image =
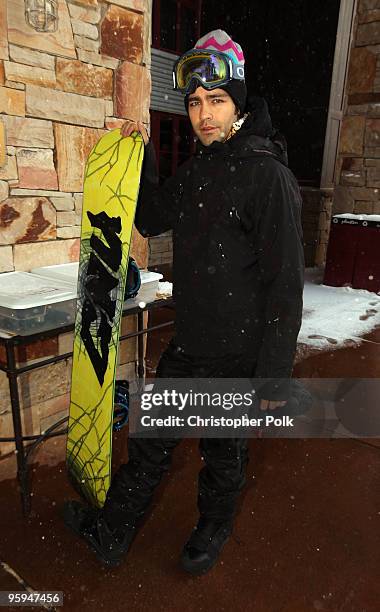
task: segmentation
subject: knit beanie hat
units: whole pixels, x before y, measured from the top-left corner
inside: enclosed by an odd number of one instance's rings
[[[233,41],[231,37],[223,30],[219,29],[210,32],[199,39],[193,48],[198,49],[206,49],[212,51],[218,51],[228,55],[231,60],[237,65],[244,65],[245,61],[243,52],[241,47],[238,43]],[[236,105],[239,109],[242,115],[246,104],[247,92],[245,81],[236,79],[231,79],[226,85],[222,85],[220,88],[226,91],[231,97]],[[188,94],[184,99],[186,111],[188,111]],[[200,84],[195,82],[193,92]]]

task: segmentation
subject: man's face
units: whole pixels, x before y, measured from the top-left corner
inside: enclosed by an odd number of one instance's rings
[[[203,145],[207,146],[216,141],[224,141],[228,134],[232,125],[238,118],[235,107],[235,104],[227,92],[219,88],[208,91],[201,86],[199,86],[194,93],[189,95],[189,100],[188,113],[194,132]]]

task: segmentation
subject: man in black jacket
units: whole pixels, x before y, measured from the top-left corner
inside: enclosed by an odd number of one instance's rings
[[[292,370],[298,332],[301,324],[304,263],[300,217],[301,199],[296,179],[287,166],[286,141],[272,126],[265,99],[254,97],[247,102],[242,49],[224,31],[216,30],[201,38],[194,48],[180,58],[174,68],[175,86],[185,93],[185,105],[198,142],[195,155],[178,169],[176,174],[159,187],[153,147],[142,123],[127,122],[122,129],[124,137],[139,129],[146,145],[143,176],[135,225],[145,237],[173,229],[173,293],[176,309],[175,336],[161,357],[156,374],[157,378],[234,378],[251,377],[268,380],[258,389],[261,410],[272,410],[284,405],[289,397],[289,380]],[[66,504],[65,521],[88,541],[105,563],[118,563],[126,553],[164,472],[168,470],[172,452],[179,439],[130,438],[128,446],[129,461],[115,473],[103,510],[93,511],[76,502]],[[194,574],[204,573],[214,565],[231,532],[238,495],[244,485],[247,460],[247,440],[242,438],[205,438],[199,442],[205,465],[199,475],[198,506],[201,518],[181,553],[182,568]]]

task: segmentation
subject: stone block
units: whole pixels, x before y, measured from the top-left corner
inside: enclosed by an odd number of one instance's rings
[[[97,40],[99,36],[98,28],[94,25],[80,21],[72,19],[72,25],[73,33],[82,36],[86,37],[93,40]]]
[[[354,200],[372,201],[376,201],[379,199],[379,195],[378,190],[373,188],[367,187],[349,187],[349,191],[351,195]]]
[[[24,189],[20,189],[16,188],[11,190],[11,196],[40,196],[50,198],[50,197],[61,198],[65,198],[71,195],[67,193],[58,191],[40,190]]]
[[[143,237],[138,231],[135,227],[133,227],[131,247],[130,252],[131,256],[135,259],[137,263],[140,268],[145,268],[148,266],[149,252],[149,246],[148,239]]]
[[[166,239],[157,238],[155,239],[151,239],[149,240],[149,244],[150,252],[153,254],[167,252],[169,248],[169,241]]]
[[[370,52],[365,48],[358,47],[360,48],[353,48],[350,56],[350,60],[348,76],[348,91],[350,94],[366,92],[372,92],[376,71],[377,56]]]
[[[4,181],[0,181],[0,202],[4,201],[7,197],[8,199],[9,191],[9,187],[8,182]]]
[[[333,201],[332,214],[352,213],[354,208],[354,197],[353,197],[349,187],[337,185],[334,190],[334,196]]]
[[[70,227],[68,226],[58,227],[57,230],[57,238],[69,239],[72,238],[80,238],[81,232],[81,227],[80,225],[78,226],[74,226]]]
[[[367,157],[373,157],[380,158],[380,146],[378,147],[365,147],[364,150],[364,156]]]
[[[92,64],[99,66],[113,69],[117,68],[119,64],[119,60],[117,59],[82,49],[78,49],[77,54],[78,52],[78,58],[80,61]]]
[[[9,52],[11,60],[20,64],[25,64],[45,69],[51,71],[55,71],[55,58],[51,55],[37,51],[35,51],[29,48],[28,49],[11,44],[9,46]]]
[[[14,245],[14,261],[15,269],[28,271],[32,268],[36,267],[79,261],[79,239],[70,239],[68,240],[57,240],[40,243],[18,244]]]
[[[49,121],[31,118],[4,116],[3,119],[5,125],[7,137],[7,144],[12,146],[25,147],[54,148],[54,140],[52,123]],[[42,88],[38,88],[44,91],[46,91]]]
[[[137,367],[136,362],[132,362],[123,364],[118,366],[116,372],[116,378],[120,380],[128,380],[130,384],[129,391],[130,389],[130,393],[136,392],[137,387],[136,383],[137,379]]]
[[[4,87],[0,87],[0,113],[4,113],[10,115],[25,116],[25,92],[12,89]]]
[[[10,246],[1,246],[0,249],[0,273],[5,272],[13,271],[14,269],[13,260],[13,256],[12,247]]]
[[[112,57],[125,60],[139,64],[142,62],[143,47],[143,15],[111,4],[107,11],[101,25],[101,52]]]
[[[105,2],[120,6],[121,7],[142,13],[147,10],[147,0],[105,0]]]
[[[133,337],[121,341],[119,350],[118,359],[118,364],[125,364],[129,362],[137,360],[137,337]],[[136,314],[131,316],[125,317],[122,320],[121,331],[120,336],[128,334],[137,331],[137,318]]]
[[[144,17],[143,38],[143,58],[142,62],[150,71],[151,67],[151,57],[152,37],[151,16],[153,13],[153,0],[145,0],[145,13]]]
[[[146,68],[129,62],[124,62],[117,71],[115,81],[115,115],[137,121],[149,121],[149,111],[151,84],[150,73]]]
[[[365,186],[365,173],[364,166],[362,158],[344,158],[341,171],[341,184],[346,185]]]
[[[368,93],[349,94],[347,99],[348,101],[348,105],[357,105],[372,104],[376,104],[380,102],[380,92],[370,92]]]
[[[112,100],[107,100],[105,103],[105,111],[106,117],[109,117],[113,116],[114,109],[113,102]],[[112,98],[112,95],[111,96]]]
[[[120,332],[120,336],[125,335],[129,333],[135,332],[137,329],[137,315],[132,315],[124,317],[123,316],[122,320]]]
[[[7,21],[7,0],[0,0],[0,59],[8,59],[9,55],[8,54],[8,44]]]
[[[368,107],[367,117],[380,117],[380,103],[372,103],[374,104],[369,104]]]
[[[54,208],[46,198],[11,198],[4,201],[0,206],[0,244],[10,244],[41,241],[56,238],[56,213]]]
[[[57,79],[57,87],[66,91],[89,96],[111,99],[113,94],[113,71],[109,69],[91,65],[92,64],[86,64],[77,60],[69,60],[57,58],[57,65],[56,69]],[[105,106],[104,113],[107,114],[109,101]]]
[[[374,119],[368,119],[366,124],[365,139],[365,146],[370,147],[380,147],[380,119]]]
[[[0,60],[0,86],[3,86],[5,83],[5,77],[4,64],[3,60]]]
[[[360,24],[364,23],[368,23],[376,21],[380,21],[380,12],[379,8],[374,10],[370,10],[362,13],[359,13],[358,18],[358,23]]]
[[[354,208],[354,214],[372,214],[373,212],[373,202],[369,201],[355,201]]]
[[[54,207],[57,211],[73,211],[74,209],[74,200],[68,193],[67,197],[57,197],[59,198],[51,197],[49,198]]]
[[[61,212],[57,212],[57,227],[64,227],[76,225],[80,225],[81,223],[81,217],[78,215],[73,211],[65,211]]]
[[[359,5],[358,7],[359,13],[366,11],[380,8],[380,0],[359,0]]]
[[[54,166],[53,151],[49,149],[19,149],[17,152],[17,162],[19,178],[19,188],[38,189],[42,190],[47,189],[51,190],[58,189],[57,173]]]
[[[0,169],[4,168],[7,162],[6,153],[6,142],[5,127],[4,123],[0,117]]]
[[[15,89],[21,91],[25,91],[25,83],[21,83],[8,80],[5,80],[5,86],[9,88]]]
[[[173,256],[171,252],[161,253],[161,262],[162,264],[171,263],[173,259]]]
[[[10,410],[0,413],[0,435],[3,437],[9,438],[14,436],[14,432],[12,414]],[[15,443],[11,442],[7,442],[3,443],[0,443],[0,457],[2,458],[6,456],[15,451]],[[9,395],[9,389],[5,392]]]
[[[61,411],[55,413],[49,416],[41,418],[39,425],[40,425],[40,433],[45,432],[49,428],[67,417],[69,413],[69,406]],[[57,464],[61,462],[65,455],[63,449],[63,454],[61,459],[57,458],[57,454],[56,450],[54,450],[48,460],[49,465],[53,464]],[[65,397],[69,397],[69,393]],[[61,426],[64,427],[65,423]],[[44,453],[46,450],[44,447]],[[45,461],[47,460],[44,456]]]
[[[82,215],[83,198],[83,194],[81,193],[75,193],[74,196],[75,210],[77,214],[78,215]]]
[[[37,340],[24,345],[18,345],[16,354],[18,362],[21,364],[26,364],[33,361],[46,357],[54,356],[58,354],[58,339],[53,337],[41,340]]]
[[[34,416],[39,425],[39,433],[43,433],[49,427],[60,420],[62,418],[68,415],[70,400],[70,393],[67,393],[33,405]]]
[[[137,342],[136,338],[131,338],[121,341],[120,343],[118,355],[118,365],[119,365],[134,361],[137,357]]]
[[[67,394],[70,390],[71,372],[71,358],[54,364],[42,367],[20,375],[19,380],[19,385],[21,405],[24,410],[45,402],[54,398]]]
[[[61,355],[74,351],[73,350],[74,335],[73,332],[66,332],[68,333],[60,334],[58,337],[58,354]]]
[[[152,268],[153,266],[157,266],[163,264],[164,262],[164,258],[163,254],[159,253],[161,254],[150,254],[149,261],[149,267]]]
[[[380,167],[368,167],[367,172],[367,185],[368,187],[372,187],[379,188],[380,186]]]
[[[100,44],[100,40],[92,40],[83,36],[74,35],[74,41],[75,45],[77,48],[92,52],[98,53]]]
[[[98,6],[98,0],[70,0],[70,4],[73,4],[81,6],[96,7]]]
[[[363,147],[365,124],[365,117],[359,116],[348,116],[343,119],[342,123],[339,148],[341,154],[362,155],[363,151]]]
[[[375,22],[358,25],[356,39],[356,46],[374,45],[379,43],[380,37],[380,22],[376,21]]]
[[[66,2],[60,1],[58,5],[58,12],[59,26],[56,32],[42,33],[35,31],[26,23],[24,13],[24,0],[8,0],[8,34],[9,42],[15,45],[46,52],[50,54],[66,57],[76,57],[70,18]]]
[[[367,104],[361,104],[363,105],[357,104],[359,105],[349,105],[347,108],[347,113],[345,113],[349,116],[354,115],[367,115],[369,107],[369,105]]]
[[[104,107],[104,101],[102,100],[76,94],[57,91],[33,85],[26,85],[26,106],[27,114],[66,123],[78,125],[85,125],[93,127],[103,127],[105,114]]]
[[[106,133],[106,130],[99,130],[59,124],[55,124],[54,129],[56,144],[58,180],[61,191],[79,192],[82,191],[84,170],[87,157],[93,147],[102,135]]]
[[[97,24],[100,20],[101,16],[101,12],[100,7],[96,6],[80,6],[73,4],[68,4],[69,12],[72,19],[78,21],[85,22],[91,24]]]
[[[5,372],[0,371],[0,415],[4,414],[7,411],[11,410],[11,405],[9,393],[9,385],[8,378]],[[6,433],[4,437],[7,435]]]
[[[16,157],[13,155],[5,155],[5,162],[0,169],[0,180],[17,180],[18,178],[17,168],[16,161]]]

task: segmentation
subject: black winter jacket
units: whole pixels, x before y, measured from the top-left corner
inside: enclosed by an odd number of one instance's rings
[[[301,220],[301,197],[296,179],[287,166],[286,142],[281,134],[273,129],[266,102],[263,98],[255,97],[250,99],[250,114],[239,131],[225,143],[215,142],[206,147],[198,143],[196,154],[179,168],[176,174],[159,187],[152,143],[146,146],[144,167],[135,225],[144,236],[156,235],[173,229],[173,293],[176,309],[176,326],[175,341],[189,354],[203,356],[244,353],[257,357],[256,378],[288,378],[292,371],[297,337],[301,323],[304,262]],[[278,394],[274,391],[265,399],[286,399],[282,390]]]

